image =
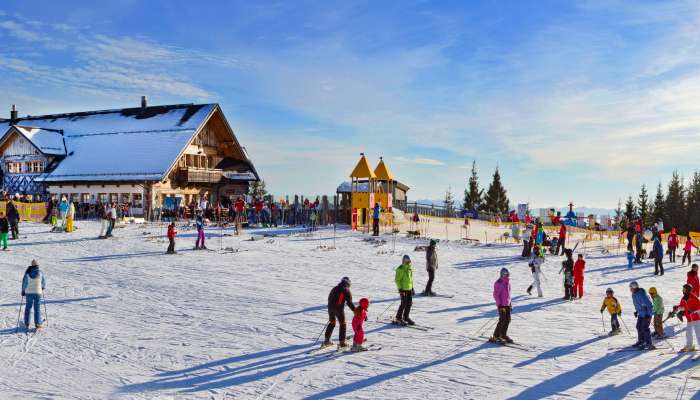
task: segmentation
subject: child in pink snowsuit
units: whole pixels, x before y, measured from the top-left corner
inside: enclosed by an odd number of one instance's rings
[[[361,345],[365,341],[364,334],[363,324],[367,319],[367,310],[369,305],[369,301],[367,298],[363,298],[359,301],[359,305],[356,309],[352,322],[352,327],[354,332],[353,345],[350,351],[361,351],[368,350]]]

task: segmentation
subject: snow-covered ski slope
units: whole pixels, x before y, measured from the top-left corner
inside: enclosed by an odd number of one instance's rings
[[[330,249],[332,230],[271,238],[259,236],[264,231],[247,231],[243,238],[219,237],[220,229],[208,230],[209,249],[238,248],[241,252],[191,251],[196,234],[180,229],[177,245],[181,255],[164,255],[167,244],[149,240],[145,232],[161,235],[161,228],[133,224],[116,231],[113,240],[97,240],[98,224],[81,222],[73,234],[48,233],[46,224],[22,224],[22,240],[10,242],[11,250],[0,254],[0,398],[102,399],[107,398],[164,399],[174,398],[299,399],[450,399],[623,398],[654,399],[699,398],[700,380],[687,379],[694,366],[693,355],[679,355],[664,349],[650,352],[614,351],[637,340],[626,333],[610,338],[600,336],[603,330],[599,309],[607,287],[612,287],[622,304],[624,321],[634,336],[634,321],[628,283],[637,279],[642,287],[656,286],[669,309],[678,300],[687,269],[672,263],[663,277],[655,277],[650,263],[628,272],[623,255],[588,254],[585,298],[574,302],[561,301],[560,257],[549,256],[543,268],[546,276],[544,299],[524,295],[532,276],[516,245],[476,246],[444,241],[438,245],[439,269],[433,290],[455,298],[414,298],[413,320],[434,330],[422,331],[375,322],[389,317],[397,310],[394,271],[404,253],[412,256],[417,293],[426,282],[424,253],[412,250],[426,242],[398,237],[393,255],[391,235],[383,236],[388,242],[378,246],[347,230],[339,231],[335,249]],[[352,278],[353,299],[370,298],[367,344],[378,344],[382,350],[351,354],[308,353],[327,322],[326,305],[328,291],[344,276]],[[15,333],[22,273],[33,257],[38,260],[46,275],[49,328],[33,337]],[[510,336],[528,349],[500,347],[477,337],[481,326],[492,324],[496,312],[491,295],[493,282],[502,266],[511,269],[514,305]],[[685,328],[674,319],[665,327],[674,348],[682,348]],[[605,329],[610,329],[608,313],[604,315]]]

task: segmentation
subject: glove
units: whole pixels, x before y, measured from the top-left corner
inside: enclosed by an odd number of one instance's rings
[[[415,295],[415,291],[413,288],[411,291],[411,295],[414,296]]]
[[[622,315],[622,311],[619,311],[618,314],[618,316],[621,316]]]
[[[23,298],[25,296],[25,292],[26,291],[22,290],[21,295]]]
[[[638,312],[635,311],[634,313],[634,317],[637,318],[638,316]]]
[[[601,308],[600,313],[603,314],[604,310],[602,309]]]

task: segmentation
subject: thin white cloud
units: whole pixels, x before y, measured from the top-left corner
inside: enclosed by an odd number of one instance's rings
[[[393,157],[394,160],[406,163],[413,164],[423,165],[438,166],[443,166],[447,164],[438,160],[427,158],[409,158],[397,156],[398,157]]]
[[[0,29],[4,29],[11,35],[16,38],[26,41],[33,42],[37,41],[41,39],[41,35],[34,31],[26,28],[23,25],[13,21],[5,20],[0,22]]]

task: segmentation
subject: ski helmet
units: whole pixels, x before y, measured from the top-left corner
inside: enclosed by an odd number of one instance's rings
[[[500,271],[500,275],[501,277],[508,276],[509,274],[509,272],[507,268],[502,268]]]
[[[369,300],[366,298],[362,298],[361,300],[360,298],[359,304],[361,308],[366,309],[369,307]]]
[[[685,284],[684,283],[683,288],[684,293],[687,289],[688,292],[692,292],[692,286],[689,284]]]
[[[402,259],[402,263],[410,263],[411,261],[410,256],[408,255],[404,255]]]
[[[614,294],[614,292],[612,288],[607,288],[606,291],[606,295],[607,293]]]
[[[351,286],[351,281],[349,277],[343,277],[341,280],[341,284],[344,284],[348,286]]]
[[[636,281],[632,281],[631,283],[630,281],[629,287],[632,289],[639,289],[639,286],[637,282]]]
[[[650,289],[649,287],[649,294],[652,295],[657,295],[657,289],[655,287],[651,287]]]

